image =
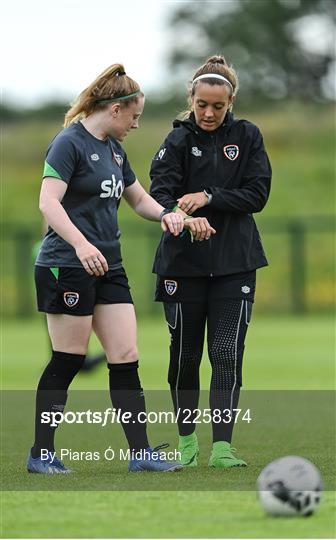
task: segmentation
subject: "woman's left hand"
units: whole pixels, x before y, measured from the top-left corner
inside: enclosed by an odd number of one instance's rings
[[[170,231],[169,232],[175,236],[177,236],[183,231],[184,225],[183,217],[181,214],[172,212],[167,214],[166,214],[162,217],[161,222],[161,227],[165,233],[168,229]]]
[[[193,193],[187,194],[177,200],[178,202],[178,207],[189,215],[193,214],[197,209],[201,208],[209,203],[209,199],[204,192]]]

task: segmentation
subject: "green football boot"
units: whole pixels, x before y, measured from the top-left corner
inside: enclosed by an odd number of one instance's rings
[[[179,436],[178,451],[181,455],[180,460],[184,467],[197,467],[197,460],[199,452],[198,440],[196,433],[192,433],[191,435]]]
[[[247,463],[241,459],[237,458],[233,453],[236,452],[236,449],[232,447],[230,443],[225,441],[219,441],[214,443],[211,455],[208,463],[209,467],[226,469],[234,467],[246,467]]]

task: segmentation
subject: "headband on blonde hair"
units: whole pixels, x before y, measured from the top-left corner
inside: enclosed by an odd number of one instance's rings
[[[223,76],[219,74],[211,73],[207,73],[209,74],[204,74],[200,75],[193,80],[192,82],[193,86],[197,81],[207,78],[215,78],[223,81],[229,85],[233,93],[234,91],[234,89],[232,84],[228,79]]]
[[[95,103],[101,103],[99,104],[110,103],[116,101],[126,100],[127,99],[138,96],[141,92],[140,90],[137,91],[127,95],[122,96],[110,97],[105,97],[95,100]]]

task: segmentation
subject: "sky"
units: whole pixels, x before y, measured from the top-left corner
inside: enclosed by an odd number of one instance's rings
[[[145,93],[160,94],[172,78],[167,67],[167,57],[173,39],[168,29],[167,19],[185,0],[8,0],[2,4],[0,41],[1,51],[1,73],[2,77],[1,92],[2,101],[18,108],[23,107],[38,106],[48,101],[57,99],[70,102],[108,66],[116,62],[122,62],[128,74],[138,82]],[[316,15],[300,22],[295,29],[298,40],[305,42],[308,52],[323,51],[333,37],[330,21]],[[330,97],[335,98],[335,89],[332,81]],[[330,77],[334,80],[336,65]],[[225,0],[229,4],[236,0]]]
[[[165,68],[169,41],[165,23],[169,14],[175,9],[177,2],[158,0],[19,0],[11,0],[2,4],[1,17],[1,50],[8,53],[2,55],[1,63],[2,85],[2,100],[18,107],[36,106],[55,97],[61,100],[72,100],[101,72],[108,66],[116,62],[123,62],[127,73],[138,82],[145,92],[160,89],[168,75]]]

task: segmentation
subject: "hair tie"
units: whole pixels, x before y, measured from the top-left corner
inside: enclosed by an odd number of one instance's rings
[[[108,103],[113,103],[111,102],[126,100],[137,96],[140,95],[141,91],[139,89],[138,91],[128,94],[129,95],[111,97],[105,96],[107,97],[102,97],[98,99],[95,100],[95,103],[105,104]]]

